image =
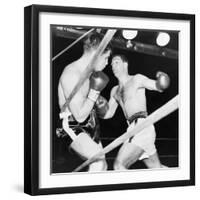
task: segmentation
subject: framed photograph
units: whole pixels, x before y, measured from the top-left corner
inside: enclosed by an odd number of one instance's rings
[[[195,16],[190,14],[182,14],[103,9],[38,5],[32,5],[24,8],[24,68],[25,72],[24,87],[25,92],[24,135],[24,192],[33,195],[118,190],[195,185]]]

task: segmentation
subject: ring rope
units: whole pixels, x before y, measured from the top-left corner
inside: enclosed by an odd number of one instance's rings
[[[77,172],[91,163],[98,160],[105,154],[109,152],[120,145],[127,140],[132,137],[145,128],[155,123],[161,119],[165,117],[174,111],[179,108],[178,99],[179,95],[177,95],[165,104],[155,111],[145,119],[142,123],[138,124],[134,127],[130,127],[129,131],[127,132],[126,132],[112,142],[96,154],[87,160],[75,169],[73,172]]]
[[[61,55],[72,47],[82,39],[94,30],[94,28],[91,29],[82,35],[76,40],[73,42],[68,46],[57,54],[57,55],[52,58],[52,62],[53,61],[59,57]]]

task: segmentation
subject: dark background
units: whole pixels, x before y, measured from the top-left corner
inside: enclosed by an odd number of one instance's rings
[[[153,91],[146,91],[148,113],[150,114],[164,104],[178,93],[178,59],[173,59],[165,57],[149,55],[142,53],[134,52],[114,47],[113,50],[113,54],[123,54],[129,59],[129,74],[133,74],[140,73],[154,80],[157,71],[162,71],[168,74],[171,79],[171,85],[165,92],[161,93]],[[56,136],[55,132],[57,125],[59,113],[57,89],[59,78],[65,66],[77,59],[82,55],[83,51],[82,46],[82,42],[80,41],[69,50],[52,62],[51,77],[52,90],[51,94],[52,98],[52,105],[51,109],[52,113],[52,173],[66,172],[70,172],[84,161],[75,158],[74,153],[70,154],[64,140]],[[156,146],[162,163],[172,167],[178,167],[178,111],[176,111],[158,122],[155,125],[157,135]],[[119,106],[116,113],[112,119],[106,120],[100,120],[101,135],[103,146],[107,145],[114,139],[124,133],[127,127],[126,121]],[[52,57],[53,57],[62,50],[72,43],[74,40],[62,37],[58,37],[54,31],[52,31],[51,51]],[[109,100],[110,91],[113,86],[117,84],[117,80],[112,73],[110,62],[104,71],[109,76],[110,80],[107,86],[101,94]],[[138,35],[134,40],[147,44],[152,44],[152,40],[156,38],[156,31],[140,31]],[[171,39],[167,47],[178,51],[178,33],[170,33]],[[118,149],[118,148],[107,154],[107,159],[109,163],[112,163]],[[145,167],[140,161],[133,166],[133,168],[143,168]],[[112,169],[112,164],[110,164],[108,169]]]

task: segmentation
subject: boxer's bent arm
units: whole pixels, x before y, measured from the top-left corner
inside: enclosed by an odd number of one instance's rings
[[[159,91],[156,85],[156,81],[145,76],[140,74],[136,75],[139,82],[139,84],[141,88],[145,88],[149,90]]]
[[[112,118],[115,113],[118,106],[118,104],[115,99],[114,96],[116,92],[117,88],[116,86],[111,90],[110,99],[108,103],[109,107],[109,108],[104,117],[102,118],[107,119]]]
[[[103,118],[103,119],[107,119],[112,118],[115,113],[118,106],[118,104],[114,98],[110,98],[109,103],[108,101],[109,108],[104,117]]]
[[[70,110],[75,119],[79,122],[83,122],[89,115],[91,111],[93,108],[95,102],[92,101],[86,97],[82,95],[83,94],[79,91],[77,91],[77,92],[72,99],[69,105]],[[77,76],[72,73],[71,72],[70,76],[68,72],[68,76],[63,76],[61,80],[60,79],[61,86],[62,84],[63,91],[65,98],[67,98],[76,84],[78,79]]]
[[[88,98],[84,97],[81,93],[79,93],[75,94],[75,95],[71,101],[69,105],[70,109],[70,110],[72,113],[74,117],[77,121],[81,123],[82,122],[86,120],[86,119],[89,115],[94,106],[95,102],[91,100]]]

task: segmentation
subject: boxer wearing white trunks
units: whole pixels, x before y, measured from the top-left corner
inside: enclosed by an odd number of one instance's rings
[[[122,109],[126,119],[129,126],[130,127],[134,126],[144,120],[147,116],[147,111],[145,90],[147,89],[161,92],[169,87],[170,80],[167,74],[162,72],[157,72],[156,76],[157,80],[152,80],[141,74],[131,75],[128,74],[128,62],[125,56],[121,55],[115,55],[112,59],[112,69],[114,74],[118,80],[119,84],[112,88],[109,102],[102,101],[102,107],[104,107],[104,113],[103,118],[106,119],[111,118],[114,114],[119,104]],[[164,167],[161,163],[158,156],[155,146],[155,141],[156,135],[154,125],[146,128],[124,143],[121,147],[115,160],[114,167],[115,170],[123,170],[127,169],[140,158],[148,168],[159,168]]]

